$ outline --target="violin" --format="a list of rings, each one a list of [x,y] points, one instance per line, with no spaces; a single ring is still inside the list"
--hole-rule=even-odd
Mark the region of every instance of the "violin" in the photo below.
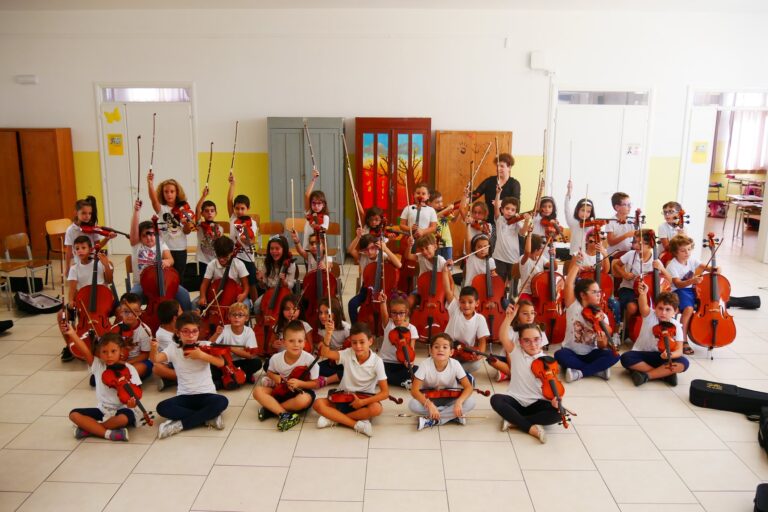
[[[435,403],[435,405],[440,406],[444,405],[460,397],[464,390],[459,388],[446,388],[444,389],[422,389],[421,391],[424,396]],[[473,391],[483,396],[490,396],[490,390],[482,390],[474,387]]]
[[[197,349],[210,355],[223,358],[225,364],[221,367],[222,373],[222,382],[224,389],[229,390],[237,389],[244,384],[246,379],[244,371],[240,368],[235,366],[231,351],[232,347],[245,348],[239,345],[230,345],[213,343],[209,345],[196,343],[182,345],[182,349],[185,354]]]
[[[142,397],[142,389],[137,385],[132,383],[130,371],[126,365],[119,363],[108,366],[102,374],[102,382],[107,386],[116,390],[118,398],[122,404],[127,404],[131,398],[135,399],[136,405],[142,413],[142,423],[149,426],[154,424],[154,415],[145,408],[139,399]]]
[[[230,306],[236,302],[239,295],[243,293],[242,286],[236,281],[229,278],[230,270],[238,250],[240,244],[236,244],[234,251],[230,256],[221,278],[212,281],[206,290],[206,299],[208,306],[205,310],[202,317],[201,328],[201,335],[202,339],[207,339],[215,329],[215,325],[225,325],[229,323],[228,311]]]
[[[657,347],[660,353],[666,353],[668,362],[667,366],[671,371],[672,367],[672,352],[673,352],[679,349],[679,343],[674,338],[676,330],[675,325],[670,322],[664,322],[660,321],[652,330],[653,334],[658,339]]]
[[[364,399],[375,395],[371,393],[357,392],[351,392],[335,389],[328,390],[328,400],[332,403],[352,403],[356,398]],[[389,395],[387,398],[397,404],[402,404],[404,399]]]
[[[283,285],[283,281],[279,276],[276,280],[275,285],[264,293],[261,303],[261,312],[262,314],[260,324],[256,327],[262,327],[264,335],[264,343],[259,343],[263,348],[263,356],[271,355],[271,351],[269,348],[271,345],[270,341],[272,330],[276,325],[281,313],[280,309],[283,299],[291,294],[291,290],[286,286]],[[290,267],[295,261],[295,258],[291,257],[284,260],[279,274],[287,274]]]
[[[476,220],[469,223],[470,227],[484,234],[489,235],[491,234],[491,227],[490,223],[484,220]]]
[[[196,230],[196,219],[195,214],[188,202],[184,201],[179,201],[171,209],[171,214],[176,221],[185,228],[185,232]]]
[[[288,380],[295,379],[306,381],[312,380],[310,377],[312,368],[316,365],[320,358],[319,353],[309,365],[303,365],[293,368],[287,378],[281,379],[280,383],[274,387],[272,395],[278,402],[283,402],[303,392],[302,388],[293,389],[289,387]]]
[[[204,236],[209,239],[214,240],[222,236],[223,235],[223,231],[220,225],[215,221],[210,221],[202,220],[198,225]]]
[[[730,297],[730,284],[727,278],[718,272],[716,261],[716,253],[722,242],[718,245],[713,232],[709,232],[705,242],[711,251],[710,261],[712,270],[704,273],[702,281],[695,285],[696,294],[700,302],[698,310],[691,318],[688,331],[689,336],[693,342],[700,346],[707,347],[709,351],[732,343],[736,335],[736,326],[733,318],[728,312],[725,306]]]
[[[489,340],[494,341],[498,340],[498,336],[504,317],[504,310],[501,303],[505,293],[505,282],[501,277],[492,275],[490,267],[490,255],[485,260],[485,273],[474,277],[471,284],[478,293],[479,301],[477,309],[486,320],[489,331]]]
[[[140,282],[147,304],[143,316],[145,323],[155,332],[159,327],[160,323],[157,313],[157,306],[165,300],[174,299],[180,285],[180,277],[178,273],[173,267],[163,268],[162,263],[161,238],[159,232],[159,225],[158,218],[155,214],[152,219],[156,235],[155,260],[154,264],[143,269],[140,275]]]
[[[591,227],[598,231],[608,224],[609,220],[607,219],[593,219],[587,220],[580,222],[580,227],[586,229]],[[622,222],[617,220],[615,221],[621,223],[626,223],[626,221]]]
[[[247,247],[249,250],[249,254],[255,252],[255,239],[258,228],[256,225],[254,220],[248,215],[236,217],[233,224],[241,241],[240,246],[242,251]]]
[[[541,219],[540,224],[544,229],[546,233],[550,233],[558,235],[561,239],[564,235],[562,229],[557,219]]]
[[[599,306],[593,305],[587,305],[582,310],[582,315],[585,320],[591,324],[594,331],[598,332],[602,331],[605,335],[608,341],[608,344],[614,355],[619,355],[618,347],[612,341],[611,331],[607,325],[598,319],[598,315],[602,312]]]
[[[565,337],[566,319],[563,294],[565,282],[562,274],[556,272],[556,264],[554,252],[550,251],[548,269],[535,275],[531,279],[531,291],[534,298],[537,320],[543,324],[550,343],[562,343]]]
[[[411,315],[411,322],[418,330],[421,340],[429,341],[434,333],[442,332],[448,324],[448,313],[444,305],[445,299],[445,291],[442,277],[438,271],[438,257],[436,254],[432,261],[432,270],[419,276],[417,283],[420,302]]]
[[[395,347],[397,360],[408,368],[412,373],[412,365],[415,360],[415,352],[412,346],[411,333],[407,327],[402,326],[398,326],[390,331],[388,338],[391,344]]]
[[[489,363],[497,362],[500,356],[491,353],[478,350],[464,342],[456,340],[453,343],[454,352],[453,357],[458,360],[464,362],[472,361],[476,360],[476,356],[482,356],[486,358]]]
[[[93,330],[96,336],[102,336],[111,329],[109,318],[112,311],[114,298],[112,292],[108,286],[98,283],[98,277],[99,253],[109,239],[105,238],[95,245],[91,253],[91,258],[93,262],[92,279],[91,284],[83,287],[77,292],[74,298],[78,321],[76,328],[77,336],[83,336],[86,332]]]
[[[563,385],[558,378],[559,370],[559,365],[553,357],[549,356],[543,356],[534,360],[531,365],[531,370],[535,377],[541,380],[542,386],[542,395],[548,400],[556,399],[558,404],[558,411],[561,417],[561,423],[565,429],[569,426],[570,413],[562,404],[562,397],[564,396],[565,390]]]
[[[399,270],[389,263],[384,261],[383,256],[384,251],[380,248],[377,256],[377,260],[375,264],[372,262],[367,265],[363,271],[362,282],[362,286],[367,289],[366,298],[364,302],[360,307],[358,314],[358,321],[371,326],[374,336],[380,336],[383,332],[378,298],[382,289],[385,289],[385,283],[390,283],[390,286],[396,287],[399,275]],[[382,244],[385,243],[381,235],[379,239]]]
[[[131,238],[129,234],[109,227],[94,225],[96,224],[81,224],[80,228],[84,233],[89,234],[96,234],[105,237],[110,237],[114,233],[122,235],[127,238]]]

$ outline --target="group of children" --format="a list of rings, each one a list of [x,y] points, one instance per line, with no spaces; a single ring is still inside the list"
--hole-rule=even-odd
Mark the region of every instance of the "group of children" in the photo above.
[[[71,348],[90,366],[99,406],[94,409],[75,409],[70,413],[78,438],[92,435],[114,440],[128,440],[128,427],[135,426],[136,396],[123,403],[113,381],[103,378],[104,371],[124,371],[135,387],[156,373],[160,389],[176,385],[176,396],[159,402],[156,410],[167,420],[159,426],[160,439],[204,424],[221,430],[228,399],[217,391],[231,372],[242,372],[260,406],[257,417],[262,421],[274,415],[279,431],[288,430],[300,422],[300,414],[311,406],[319,414],[318,429],[340,423],[368,436],[372,435],[371,419],[380,414],[391,384],[411,391],[410,409],[419,417],[419,430],[451,422],[463,424],[474,405],[474,373],[482,369],[484,358],[509,385],[506,392],[493,395],[490,406],[503,418],[502,429],[517,428],[545,443],[544,427],[561,420],[556,401],[543,398],[542,385],[530,370],[532,361],[544,356],[551,340],[535,320],[540,298],[531,289],[532,278],[556,263],[557,205],[552,197],[542,197],[535,212],[520,213],[518,197],[502,197],[506,187],[497,185],[492,214],[485,199],[472,201],[469,188],[461,200],[446,208],[441,194],[420,183],[413,192],[413,203],[403,209],[398,230],[386,230],[383,210],[369,207],[348,251],[359,264],[361,278],[367,267],[381,261],[398,270],[411,263],[418,270],[404,290],[400,281],[375,289],[363,284],[348,305],[348,324],[339,297],[321,300],[317,318],[303,318],[301,298],[294,296],[298,272],[286,237],[277,234],[268,240],[262,269],[257,267],[258,226],[249,219],[250,198],[235,194],[235,179],[230,175],[227,202],[230,228],[229,237],[215,220],[218,212],[205,187],[192,216],[179,212],[189,208],[182,187],[172,178],[154,187],[152,172],[148,177],[151,203],[161,222],[140,221],[141,201],[136,200],[130,233],[134,286],[115,303],[116,327],[91,343],[67,323],[60,324],[66,343],[61,359],[72,359]],[[571,209],[571,182],[565,200],[570,238],[565,267],[562,302],[565,331],[562,347],[553,354],[568,383],[594,375],[609,380],[611,368],[620,360],[636,386],[657,378],[676,386],[677,374],[688,369],[687,325],[696,303],[691,287],[701,280],[701,272],[709,269],[691,257],[692,241],[678,228],[679,203],[664,204],[665,223],[659,230],[660,240],[671,258],[665,268],[652,254],[653,234],[632,224],[630,196],[618,192],[611,198],[616,215],[605,224],[606,245],[601,240],[593,203],[584,197]],[[156,310],[160,326],[153,332],[142,320],[142,272],[149,267],[175,268],[182,276],[186,268],[187,237],[194,228],[198,236],[197,258],[204,276],[195,306],[208,308],[211,284],[227,274],[242,290],[224,314],[226,321],[201,340],[201,323],[188,291],[180,286],[174,300],[162,301]],[[82,228],[97,223],[95,202],[90,198],[76,202],[76,218],[65,237],[70,305],[79,289],[92,283],[93,250],[101,237]],[[324,193],[313,189],[319,173],[315,172],[304,196],[308,217],[302,239],[292,230],[293,241],[309,272],[330,265],[322,233],[331,223]],[[415,285],[426,272],[438,278],[442,288],[447,322],[428,325],[430,336],[410,320],[415,311],[430,299]],[[492,335],[487,318],[477,311],[480,298],[472,281],[487,272],[505,283],[501,328]],[[266,289],[289,289],[270,325],[275,336],[258,337],[249,320],[269,309],[262,301]],[[466,222],[470,253],[463,265],[463,278],[456,294],[450,222]],[[601,270],[622,279],[615,297],[606,301],[599,283],[578,274],[595,266],[601,257]],[[638,314],[640,327],[632,349],[619,354],[608,316],[613,314],[617,332]],[[637,279],[656,269],[672,286],[649,301],[647,285]],[[659,351],[654,326],[673,326],[677,350]],[[99,252],[97,283],[107,285],[112,281],[112,263]],[[360,309],[366,301],[374,305],[378,326],[356,322]],[[413,357],[419,339],[428,343],[429,356],[417,364]],[[509,175],[511,155],[501,154],[496,162],[501,174]],[[326,398],[316,399],[315,390],[336,384]],[[451,399],[434,399],[431,390],[452,391]],[[378,351],[374,350],[377,331],[383,333]],[[401,236],[398,250],[387,237]]]

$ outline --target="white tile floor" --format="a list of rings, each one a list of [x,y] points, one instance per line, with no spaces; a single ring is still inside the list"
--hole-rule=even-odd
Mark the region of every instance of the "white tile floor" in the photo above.
[[[66,416],[71,408],[95,405],[84,364],[59,362],[60,339],[53,316],[25,316],[2,310],[0,318],[14,318],[15,328],[0,336],[0,510],[120,511],[147,508],[159,510],[258,511],[448,510],[585,511],[750,511],[755,485],[768,479],[768,458],[756,442],[757,427],[738,414],[697,408],[687,401],[688,385],[693,378],[720,380],[768,392],[768,307],[755,311],[734,310],[739,333],[736,343],[717,351],[713,361],[700,349],[676,389],[654,382],[636,390],[623,370],[616,368],[609,383],[594,378],[567,385],[566,404],[578,414],[567,431],[558,426],[548,427],[549,441],[545,446],[520,432],[500,433],[500,421],[482,396],[467,426],[450,425],[416,433],[414,419],[394,418],[407,407],[386,402],[384,415],[374,420],[375,434],[370,439],[341,428],[317,430],[315,413],[308,413],[303,423],[286,433],[276,432],[274,419],[261,424],[256,417],[257,406],[246,389],[227,393],[230,402],[224,431],[198,429],[158,442],[155,427],[133,429],[130,443],[117,444],[95,439],[76,441]],[[748,232],[745,246],[723,246],[718,257],[736,296],[757,294],[768,300],[768,267],[752,259],[756,236]],[[144,403],[151,408],[174,391],[157,392],[153,380],[146,386]],[[479,386],[502,391],[506,386],[491,382],[492,371],[478,373]],[[345,271],[346,299],[353,291],[356,270]],[[393,393],[407,398],[407,392],[397,389]]]

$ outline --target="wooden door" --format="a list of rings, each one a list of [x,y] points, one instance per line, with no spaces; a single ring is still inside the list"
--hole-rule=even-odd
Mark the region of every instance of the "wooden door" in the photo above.
[[[470,179],[474,168],[479,168],[472,184],[473,189],[489,176],[495,175],[496,169],[494,162],[497,153],[496,144],[498,140],[498,153],[512,153],[512,132],[437,131],[436,136],[436,156],[435,189],[441,192],[446,206],[461,198],[465,187]],[[450,224],[454,258],[459,257],[469,250],[465,243],[466,237],[466,225],[459,220]]]
[[[24,201],[25,194],[23,193],[17,133],[15,130],[2,130],[0,134],[0,174],[3,178],[3,184],[0,202],[0,239],[11,234],[27,231],[26,215]]]
[[[376,206],[382,208],[389,222],[395,224],[402,210],[411,200],[408,195],[412,196],[415,185],[423,182],[430,183],[431,133],[431,118],[356,118],[356,132],[355,155],[357,174],[356,182],[359,188],[361,201],[364,209]]]
[[[270,172],[270,220],[283,222],[291,216],[300,217],[305,216],[304,201],[304,193],[312,177],[312,158],[310,148],[304,129],[305,120],[320,177],[313,190],[320,190],[325,193],[331,222],[338,222],[341,227],[341,232],[345,234],[344,223],[344,199],[343,188],[345,179],[342,150],[343,118],[285,118],[269,117],[268,124],[269,168]],[[293,179],[293,194],[291,190],[291,179]]]
[[[71,145],[71,135],[69,129],[23,129],[19,131],[20,150],[28,219],[29,235],[32,249],[35,255],[44,255],[46,248],[45,235],[45,221],[66,217],[72,214],[75,200],[74,181],[74,166]]]

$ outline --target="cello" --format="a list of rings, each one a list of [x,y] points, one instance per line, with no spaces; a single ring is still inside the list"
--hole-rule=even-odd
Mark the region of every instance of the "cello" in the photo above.
[[[280,307],[285,297],[289,296],[291,292],[287,286],[283,286],[283,280],[278,276],[275,286],[267,290],[264,294],[261,301],[261,320],[254,330],[256,334],[259,347],[262,347],[261,356],[267,356],[271,355],[271,340],[274,329],[281,314]],[[285,274],[296,259],[291,257],[284,260],[282,269],[280,274]]]
[[[160,324],[157,314],[157,308],[160,303],[175,297],[180,285],[180,277],[178,273],[173,267],[163,268],[158,218],[155,214],[152,218],[155,232],[156,243],[154,264],[143,269],[140,275],[140,283],[147,302],[143,317],[145,321],[153,331],[157,330]]]
[[[358,321],[371,326],[374,336],[379,336],[383,334],[379,303],[379,298],[380,292],[385,288],[385,282],[391,283],[396,286],[399,272],[397,268],[383,260],[383,250],[380,246],[375,265],[370,262],[363,271],[362,286],[367,288],[366,299],[360,307],[358,314]],[[379,239],[382,245],[384,242],[382,229]]]
[[[479,299],[477,310],[486,320],[489,331],[489,341],[493,342],[497,340],[500,327],[504,319],[504,312],[501,304],[505,294],[505,285],[504,281],[501,277],[492,275],[490,267],[490,254],[485,260],[485,274],[475,276],[472,281],[471,285],[477,291]]]
[[[566,319],[564,304],[563,291],[565,283],[562,274],[556,271],[556,264],[554,252],[550,250],[549,259],[549,266],[548,270],[538,273],[531,278],[531,289],[535,302],[537,321],[543,323],[548,340],[552,343],[562,343],[565,337]]]
[[[337,281],[329,272],[321,269],[320,264],[322,260],[321,251],[320,235],[324,234],[325,230],[317,224],[314,224],[317,240],[315,257],[318,264],[317,268],[306,273],[302,286],[303,286],[302,295],[306,301],[306,306],[304,309],[305,318],[310,319],[313,323],[313,329],[319,328],[318,322],[319,302],[326,294],[336,296],[337,294]],[[327,268],[330,263],[326,259],[325,264]]]
[[[98,284],[98,273],[99,253],[109,239],[105,238],[95,245],[92,251],[93,268],[91,284],[83,287],[77,292],[74,299],[78,322],[76,328],[77,335],[81,337],[92,329],[96,336],[100,337],[111,329],[111,324],[109,320],[110,314],[113,308],[114,297],[109,287]]]
[[[531,370],[535,377],[541,380],[542,386],[542,394],[546,400],[550,400],[557,399],[558,411],[561,417],[560,423],[564,428],[568,428],[569,424],[570,414],[574,414],[563,407],[562,401],[565,391],[564,387],[558,378],[559,366],[555,359],[550,356],[543,356],[534,360],[531,365]]]
[[[420,336],[419,340],[427,343],[431,340],[432,335],[443,331],[448,324],[449,316],[444,304],[445,300],[445,290],[443,280],[438,271],[438,256],[435,255],[432,262],[432,270],[419,276],[417,283],[419,295],[421,299],[419,304],[411,314],[411,322],[418,330]]]
[[[713,358],[711,351],[715,348],[726,346],[734,341],[736,334],[736,326],[733,318],[728,312],[725,306],[730,297],[730,284],[727,278],[719,273],[716,263],[716,253],[722,243],[717,244],[714,233],[709,232],[705,241],[711,252],[710,265],[711,270],[705,273],[701,282],[697,284],[695,288],[697,297],[700,302],[697,312],[691,317],[688,333],[692,341],[698,345],[707,348]]]
[[[229,278],[231,267],[238,251],[239,244],[236,244],[232,254],[230,256],[221,278],[212,281],[206,290],[206,299],[208,306],[202,315],[201,328],[201,338],[206,339],[213,333],[216,325],[224,325],[229,323],[229,318],[227,313],[230,305],[237,302],[237,296],[243,293],[243,289],[239,283]]]

